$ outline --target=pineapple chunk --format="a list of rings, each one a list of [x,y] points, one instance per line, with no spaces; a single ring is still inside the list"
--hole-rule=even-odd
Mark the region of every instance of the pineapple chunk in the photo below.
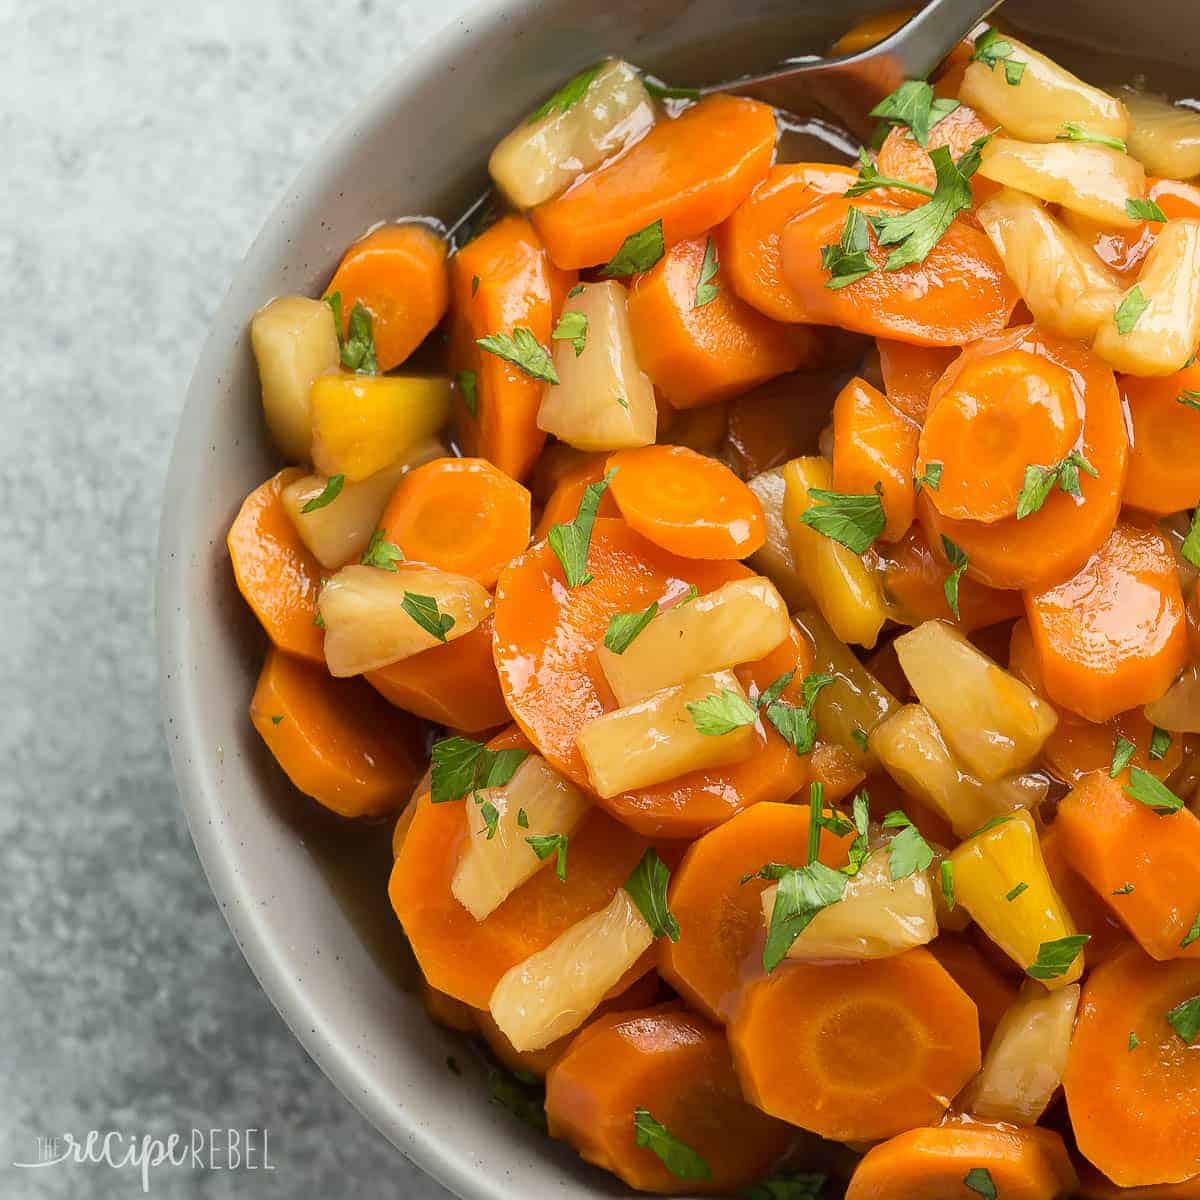
[[[932,941],[938,933],[933,890],[925,872],[916,872],[900,880],[891,880],[887,848],[874,851],[862,865],[858,874],[850,878],[841,900],[821,910],[797,938],[787,953],[787,958],[805,960],[862,960],[892,956]],[[769,927],[778,886],[774,884],[762,891],[762,908],[765,925]]]
[[[696,770],[731,764],[748,758],[760,744],[756,723],[739,726],[724,734],[701,734],[687,706],[725,691],[733,691],[744,703],[749,701],[733,673],[724,671],[697,677],[686,683],[665,689],[632,706],[621,708],[585,723],[576,739],[594,790],[604,799],[632,789],[651,786]]]
[[[435,600],[439,614],[449,614],[454,624],[444,633],[444,641],[452,641],[475,629],[491,610],[492,600],[488,592],[475,580],[421,565],[403,563],[393,570],[355,564],[344,567],[327,581],[318,596],[318,607],[326,629],[324,647],[327,666],[334,677],[346,677],[379,668],[442,644],[442,640],[422,626],[404,606],[406,596]]]
[[[489,1002],[492,1018],[517,1051],[536,1051],[577,1029],[654,941],[653,932],[624,888],[620,888],[605,908],[580,920],[544,948],[508,970],[497,983]]]
[[[1105,146],[1083,142],[1054,142],[1047,144],[1034,144],[996,136],[984,147],[979,175],[1111,226],[1131,229],[1138,221],[1126,212],[1126,200],[1145,195],[1145,173],[1139,162],[1127,155]]]
[[[1020,812],[960,844],[952,854],[956,900],[965,907],[984,933],[1025,971],[1034,964],[1043,944],[1077,934],[1073,919],[1054,888],[1043,859],[1036,826],[1030,813]],[[1047,989],[1058,990],[1078,980],[1083,972],[1084,956],[1082,949],[1064,973],[1041,981]]]
[[[1117,93],[1130,114],[1130,128],[1127,139],[1129,153],[1140,161],[1148,172],[1155,176],[1184,180],[1200,175],[1200,113],[1173,105],[1164,97],[1137,91],[1130,88],[1123,88]]]
[[[732,581],[685,604],[677,605],[657,614],[620,655],[603,645],[598,652],[599,663],[619,705],[628,706],[665,688],[687,681],[699,674],[714,672],[765,657],[789,636],[789,620],[786,607],[776,588],[765,578],[760,576]]]
[[[438,431],[450,415],[451,385],[447,378],[411,376],[372,376],[344,373],[319,377],[311,388],[312,436],[312,461],[322,475],[344,474],[348,482],[361,482],[411,452],[412,448]]]
[[[409,469],[447,454],[445,448],[435,439],[430,438],[418,443],[405,456],[359,483],[345,483],[333,502],[306,513],[303,506],[319,497],[325,490],[328,480],[317,474],[305,476],[287,485],[281,493],[282,502],[302,541],[322,566],[332,570],[360,557],[379,523],[397,483]]]
[[[904,791],[919,799],[945,819],[959,837],[967,837],[993,818],[1038,804],[1045,798],[1047,787],[1046,779],[1034,774],[1017,775],[985,784],[970,775],[954,757],[946,745],[936,722],[924,707],[913,704],[900,708],[877,727],[870,736],[869,745],[886,770]]]
[[[791,609],[803,606],[811,606],[814,602],[797,570],[790,539],[783,515],[783,508],[786,487],[781,466],[761,473],[747,481],[747,485],[760,501],[765,519],[766,540],[763,546],[747,560],[749,566],[769,578],[776,586]],[[695,410],[703,413],[707,409]]]
[[[541,757],[531,755],[524,760],[506,786],[481,789],[467,806],[469,838],[450,885],[453,895],[480,922],[541,868],[556,861],[553,854],[541,860],[526,840],[533,836],[570,835],[589,809],[589,801],[578,789],[551,769]],[[489,838],[484,804],[490,804],[498,815],[494,832]],[[523,811],[526,819],[523,825],[518,820]]]
[[[339,369],[340,351],[332,310],[322,301],[300,296],[283,296],[273,300],[257,312],[251,322],[251,342],[260,377],[264,415],[273,440],[284,457],[293,462],[309,462],[312,441],[310,391],[317,377]]]
[[[554,342],[554,363],[560,383],[545,386],[537,419],[538,427],[577,448],[588,451],[602,451],[644,446],[656,441],[657,409],[652,382],[637,364],[627,310],[627,294],[620,283],[609,281],[581,285],[582,291],[567,302],[559,323],[582,340],[582,350],[577,351],[574,340],[560,336]]]
[[[1102,324],[1093,343],[1094,351],[1118,371],[1141,376],[1163,376],[1181,370],[1195,353],[1200,339],[1200,221],[1189,219],[1171,220],[1162,227],[1141,269],[1136,286],[1146,304],[1127,333],[1121,333],[1114,317]]]
[[[814,647],[813,673],[832,676],[835,681],[818,691],[813,709],[822,737],[846,749],[859,767],[869,771],[878,760],[871,750],[860,745],[862,735],[868,736],[882,721],[899,708],[899,702],[845,645],[838,639],[820,614],[808,610],[796,613],[795,624]]]
[[[1053,141],[1067,122],[1077,123],[1093,133],[1124,139],[1129,128],[1129,116],[1121,102],[1107,93],[1084,82],[1044,55],[1006,34],[1004,39],[1013,48],[1006,61],[1024,64],[1024,70],[1017,85],[1008,84],[1004,62],[991,67],[983,62],[971,62],[966,68],[959,91],[961,102],[984,112],[1015,136],[1037,142]]]
[[[1175,733],[1200,733],[1200,667],[1189,665],[1160,698],[1144,706],[1143,712],[1147,720],[1159,728]]]
[[[1058,722],[1055,709],[1014,676],[996,665],[958,630],[938,620],[930,620],[898,637],[894,644],[900,664],[917,697],[936,720],[950,749],[975,777],[986,784],[1026,767],[1037,755]]]
[[[1021,192],[1005,189],[979,207],[977,216],[1037,323],[1068,338],[1092,339],[1102,322],[1110,319],[1123,290],[1117,277],[1080,237],[1050,214],[1036,199]]]
[[[1024,984],[1019,995],[998,1024],[988,1047],[980,1073],[960,1098],[958,1107],[985,1121],[999,1121],[1028,1127],[1037,1123],[1060,1084],[1065,1067],[1081,990],[1076,983],[1050,992],[1031,979]]]
[[[494,149],[487,165],[492,178],[516,209],[535,207],[561,192],[581,173],[593,170],[605,159],[648,131],[656,117],[653,103],[635,68],[620,60],[612,59],[600,64],[582,96],[569,106],[554,106],[546,114],[521,121]]]
[[[831,489],[833,469],[823,457],[803,457],[791,460],[783,469],[785,488],[783,515],[790,539],[796,569],[807,590],[839,639],[872,649],[885,619],[884,604],[877,578],[860,555],[803,523],[800,518],[813,505],[808,489]]]

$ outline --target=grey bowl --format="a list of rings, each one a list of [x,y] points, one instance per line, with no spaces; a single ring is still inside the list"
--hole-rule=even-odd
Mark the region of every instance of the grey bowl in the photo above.
[[[245,712],[264,649],[262,636],[234,589],[224,545],[224,534],[243,496],[276,468],[262,425],[246,322],[266,299],[285,292],[318,293],[346,245],[374,221],[416,212],[452,218],[484,184],[483,166],[493,141],[567,76],[604,54],[622,55],[678,83],[703,82],[773,65],[781,55],[818,51],[860,15],[889,5],[860,0],[618,0],[589,5],[569,0],[492,0],[460,19],[406,63],[336,131],[268,219],[222,303],[193,377],[170,467],[161,530],[157,596],[163,707],[172,758],[195,844],[222,910],[251,967],[293,1031],[336,1085],[402,1152],[459,1195],[471,1200],[622,1195],[621,1186],[488,1103],[483,1066],[460,1043],[428,1021],[416,994],[414,969],[383,890],[389,858],[386,830],[350,828],[325,816],[290,788],[252,730]],[[1186,88],[1185,56],[1200,43],[1200,19],[1191,0],[1162,0],[1139,7],[1136,26],[1119,0],[1013,0],[1004,17],[1070,46],[1063,57],[1098,81],[1117,80],[1160,59],[1152,78],[1177,92]],[[1122,47],[1122,62],[1104,61],[1109,46]],[[461,1064],[461,1077],[446,1067],[449,1054]]]

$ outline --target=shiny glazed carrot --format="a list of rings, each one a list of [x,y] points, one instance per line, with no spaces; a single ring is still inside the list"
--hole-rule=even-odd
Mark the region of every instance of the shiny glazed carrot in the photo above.
[[[890,403],[919,425],[923,424],[932,389],[958,354],[957,347],[925,347],[879,337],[877,343],[884,388]]]
[[[1124,376],[1118,380],[1128,410],[1131,426],[1131,446],[1123,499],[1126,504],[1156,515],[1163,515],[1194,507],[1200,502],[1200,367],[1194,365],[1170,376],[1157,378]]]

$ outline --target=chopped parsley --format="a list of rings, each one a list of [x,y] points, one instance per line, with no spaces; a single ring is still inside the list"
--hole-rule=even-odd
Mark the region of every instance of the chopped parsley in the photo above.
[[[478,417],[478,392],[477,375],[475,371],[464,369],[458,372],[456,376],[456,383],[462,395],[465,406],[472,417]]]
[[[447,641],[447,634],[454,627],[455,619],[450,614],[441,612],[436,598],[405,591],[401,604],[405,612],[425,631],[442,643]]]
[[[681,1179],[711,1179],[711,1171],[707,1163],[697,1152],[674,1136],[644,1108],[638,1107],[634,1113],[634,1128],[636,1145],[650,1150],[662,1161],[670,1173]]]
[[[361,302],[356,302],[347,322],[347,335],[342,337],[343,311],[341,293],[335,291],[324,299],[333,311],[341,364],[347,369],[358,373],[375,375],[378,371],[378,366],[373,338],[371,314]]]
[[[943,469],[943,463],[936,461],[926,462],[924,473],[914,476],[914,488],[918,495],[924,485],[934,491],[939,491]]]
[[[881,499],[882,488],[878,483],[874,492],[867,494],[840,493],[818,488],[807,488],[808,496],[813,503],[800,517],[801,522],[823,535],[845,546],[856,554],[862,555],[884,530],[886,522]]]
[[[619,613],[611,617],[604,638],[604,645],[615,654],[621,655],[657,614],[659,610],[658,602],[654,601],[645,610]]]
[[[301,513],[306,514],[321,509],[332,503],[342,491],[345,481],[345,474],[336,474],[329,477],[321,493],[307,501],[301,508]]]
[[[1035,979],[1044,980],[1059,978],[1067,973],[1084,946],[1091,939],[1089,934],[1075,934],[1045,942],[1040,945],[1035,962],[1026,968],[1026,974]]]
[[[1127,1047],[1130,1052],[1135,1049],[1141,1044],[1135,1032],[1131,1031],[1128,1036]]]
[[[1133,799],[1163,815],[1175,813],[1184,808],[1184,802],[1155,776],[1141,768],[1135,766],[1130,769],[1130,782],[1123,787],[1124,793]]]
[[[1125,209],[1128,216],[1133,219],[1159,223],[1165,223],[1168,218],[1159,205],[1154,200],[1137,198],[1128,198],[1125,203]]]
[[[1176,398],[1177,402],[1185,406],[1195,409],[1200,410],[1200,390],[1185,389]]]
[[[1192,944],[1200,940],[1200,913],[1198,913],[1184,937],[1180,943],[1180,949],[1188,949]]]
[[[1117,735],[1115,742],[1109,773],[1110,778],[1114,778],[1122,772],[1128,765],[1137,747],[1133,742],[1121,735]]]
[[[605,278],[619,278],[646,271],[655,265],[665,255],[665,247],[662,218],[660,218],[649,225],[627,237],[611,260],[602,268],[601,273]]]
[[[893,810],[884,817],[882,824],[883,829],[899,829],[898,833],[892,837],[888,850],[890,878],[895,882],[918,872],[927,870],[933,862],[934,852],[917,828],[903,811]]]
[[[272,715],[271,720],[273,725],[277,726],[283,722],[284,718],[284,714],[279,714],[277,715]]]
[[[821,1200],[829,1177],[820,1172],[781,1172],[753,1185],[742,1194],[742,1200]]]
[[[394,572],[397,568],[396,563],[404,560],[404,554],[398,546],[387,540],[385,529],[379,528],[372,534],[367,547],[360,561],[362,565],[370,566]]]
[[[700,308],[711,302],[719,293],[719,285],[711,282],[717,273],[719,267],[716,246],[710,235],[707,240],[698,281],[695,293],[693,307]]]
[[[573,346],[576,357],[580,356],[585,348],[588,331],[588,317],[584,313],[572,310],[564,311],[552,334],[552,340],[562,340],[569,341]]]
[[[706,736],[723,736],[739,728],[753,724],[757,717],[756,709],[736,691],[730,688],[722,688],[718,692],[686,705],[694,725],[698,732]]]
[[[1193,565],[1200,567],[1200,508],[1197,508],[1193,513],[1189,531],[1180,547],[1180,553],[1184,559]]]
[[[665,936],[676,943],[680,936],[680,926],[669,908],[667,896],[670,873],[653,848],[649,848],[624,884],[624,888],[646,921],[655,937]]]
[[[769,974],[782,962],[794,942],[820,911],[842,899],[848,882],[847,874],[832,869],[817,861],[798,868],[780,864],[770,864],[762,870],[767,878],[776,878],[778,882],[763,954],[763,966]]]
[[[1012,888],[1005,896],[1006,901],[1011,902],[1015,900],[1025,892],[1029,887],[1028,883],[1022,881]]]
[[[826,281],[825,288],[837,290],[854,283],[878,269],[879,264],[869,255],[869,223],[863,213],[856,207],[851,207],[847,214],[840,239],[837,243],[821,247],[821,268],[830,272],[830,279]]]
[[[966,553],[943,533],[941,540],[944,553],[952,570],[943,583],[944,596],[951,611],[956,620],[961,619],[959,600],[960,582],[969,564]]]
[[[994,28],[990,27],[975,40],[973,57],[973,61],[979,61],[993,71],[998,63],[1003,64],[1006,82],[1011,86],[1017,86],[1021,82],[1026,66],[1025,62],[1016,60],[1012,57],[1016,48]]]
[[[882,119],[891,126],[907,128],[915,141],[922,147],[927,146],[931,128],[959,106],[960,102],[953,99],[936,97],[930,84],[921,80],[908,80],[877,104],[868,115]]]
[[[437,803],[458,800],[479,789],[506,785],[527,756],[527,751],[515,748],[492,752],[485,744],[463,737],[457,736],[439,740],[433,746],[431,752],[431,803]]]
[[[953,911],[956,905],[954,885],[954,863],[949,859],[944,859],[940,865],[940,882],[943,898],[948,911]]]
[[[986,1200],[997,1200],[999,1194],[989,1169],[983,1168],[972,1168],[963,1179],[964,1186]]]
[[[1164,758],[1170,747],[1172,739],[1170,732],[1156,726],[1153,730],[1149,747],[1149,755],[1151,759],[1160,760]]]
[[[1113,890],[1110,894],[1114,896],[1126,895],[1134,892],[1135,888],[1132,883],[1127,882],[1118,888]]]
[[[1193,1044],[1200,1035],[1200,995],[1181,1003],[1168,1012],[1167,1021],[1187,1046]]]
[[[859,150],[859,169],[858,178],[844,193],[845,197],[854,198],[877,189],[896,189],[909,191],[931,199],[935,193],[929,188],[905,179],[882,175],[863,147]]]
[[[615,473],[615,469],[610,469],[602,480],[588,484],[581,499],[576,518],[570,523],[557,523],[551,527],[547,536],[548,543],[561,564],[568,587],[574,588],[588,583],[592,577],[587,571],[587,559],[591,535],[599,505],[603,495]]]
[[[547,1130],[544,1102],[544,1094],[536,1079],[524,1072],[516,1073],[499,1068],[494,1068],[489,1071],[488,1082],[491,1102],[506,1109],[517,1119],[543,1133]]]
[[[1098,477],[1098,472],[1082,454],[1074,450],[1060,462],[1051,466],[1043,466],[1032,464],[1026,465],[1022,489],[1017,499],[1016,516],[1019,521],[1040,510],[1056,484],[1064,493],[1077,497],[1081,495],[1079,472],[1083,472],[1094,478]]]
[[[642,82],[647,91],[653,98],[661,100],[673,100],[694,101],[699,99],[701,93],[699,89],[691,87],[668,86],[651,76],[643,74]]]
[[[544,860],[552,854],[556,855],[556,875],[560,881],[565,882],[567,869],[567,858],[569,839],[568,834],[556,833],[547,835],[532,835],[525,838],[527,843],[540,860]]]
[[[1135,284],[1127,293],[1115,310],[1114,320],[1119,334],[1123,336],[1130,333],[1149,304],[1139,285]]]
[[[580,72],[571,78],[532,113],[527,121],[531,124],[552,114],[563,114],[581,100],[594,80],[606,64],[602,61]]]
[[[502,333],[492,334],[476,340],[478,346],[515,366],[529,377],[556,385],[559,379],[548,351],[527,327],[516,326],[511,335]]]
[[[1066,122],[1056,136],[1056,140],[1090,143],[1104,146],[1115,150],[1121,153],[1127,153],[1127,147],[1125,141],[1119,138],[1091,131],[1077,122]],[[1136,202],[1129,199],[1126,203],[1126,209],[1130,216],[1137,216],[1135,212],[1130,212],[1130,205]]]

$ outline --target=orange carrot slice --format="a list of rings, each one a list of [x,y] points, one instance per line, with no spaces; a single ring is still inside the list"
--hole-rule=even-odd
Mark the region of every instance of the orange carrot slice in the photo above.
[[[419,982],[422,1003],[428,1015],[433,1022],[456,1032],[472,1034],[478,1031],[478,1024],[475,1010],[452,997],[431,987],[422,976]]]
[[[777,164],[716,232],[722,273],[738,297],[769,318],[783,323],[805,320],[804,309],[782,278],[781,234],[786,223],[823,195],[840,195],[857,179],[857,173],[848,167],[821,163]]]
[[[629,292],[629,320],[639,364],[674,408],[683,409],[704,406],[738,394],[776,376],[817,360],[820,348],[812,330],[779,325],[740,299],[731,288],[721,286],[721,267],[709,286],[717,289],[703,305],[696,302],[709,241],[700,237],[675,244],[651,270],[637,278]]]
[[[565,269],[595,266],[609,262],[627,238],[660,219],[667,247],[712,229],[730,214],[769,170],[777,136],[774,112],[763,103],[725,95],[715,95],[702,100],[672,120],[660,120],[641,141],[568,189],[564,194],[533,209],[532,220],[556,264]]]
[[[1164,515],[1200,504],[1200,366],[1193,365],[1171,376],[1158,378],[1124,376],[1118,381],[1129,412],[1131,427],[1131,448],[1123,498],[1125,503],[1153,514]]]
[[[1067,908],[1078,932],[1090,935],[1086,949],[1088,965],[1093,966],[1109,957],[1129,940],[1127,933],[1108,906],[1085,879],[1072,867],[1061,830],[1054,824],[1040,838],[1042,856],[1056,892]]]
[[[932,190],[936,185],[936,171],[928,151],[941,146],[948,147],[956,163],[968,151],[976,140],[993,132],[970,106],[960,105],[930,128],[927,147],[922,147],[912,136],[908,128],[896,127],[889,132],[878,153],[876,165],[880,173],[891,178],[906,180]],[[998,191],[999,185],[976,174],[970,181],[972,193],[977,203]]]
[[[837,39],[830,50],[830,56],[846,56],[858,53],[879,43],[896,31],[912,17],[917,10],[912,8],[904,8],[867,16],[859,21]]]
[[[1126,709],[1155,700],[1165,692],[1184,665],[1188,654],[1185,612],[1174,555],[1160,532],[1121,522],[1075,575],[1051,589],[1025,595],[1027,614],[1042,683],[1050,699],[1091,721],[1104,722]]]
[[[1072,1124],[1080,1151],[1112,1181],[1124,1187],[1182,1183],[1196,1176],[1200,1163],[1200,1056],[1195,1044],[1189,1046],[1167,1019],[1176,1006],[1200,998],[1200,964],[1194,961],[1154,962],[1132,944],[1092,971],[1084,983],[1078,1017],[1063,1080]],[[1176,1198],[1185,1194],[1177,1190],[1166,1193]]]
[[[674,1005],[607,1016],[592,1023],[548,1072],[545,1109],[551,1136],[570,1142],[585,1159],[609,1170],[635,1189],[665,1194],[730,1193],[749,1185],[781,1156],[791,1140],[792,1130],[748,1104],[742,1097],[723,1032]],[[685,1178],[674,1172],[637,1135],[637,1126],[648,1127],[651,1121],[692,1152]]]
[[[440,322],[448,306],[447,247],[445,239],[426,225],[415,222],[383,225],[349,247],[327,288],[326,296],[341,293],[342,337],[348,336],[349,317],[359,302],[371,313],[374,345],[379,371],[389,371],[403,363]]]
[[[422,769],[423,733],[418,723],[389,707],[359,679],[335,680],[322,668],[270,648],[250,705],[251,722],[294,785],[328,809],[347,817],[377,815],[398,809],[407,799]]]
[[[922,262],[894,271],[878,269],[842,289],[828,289],[829,273],[821,264],[823,247],[838,243],[852,206],[867,212],[896,215],[908,211],[902,205],[829,196],[816,201],[785,226],[781,244],[783,277],[803,307],[804,320],[929,346],[957,346],[1004,329],[1018,297],[987,235],[960,220],[956,220]],[[871,230],[871,256],[882,265],[888,253],[877,246]]]
[[[449,362],[458,382],[455,413],[465,452],[486,459],[517,480],[527,475],[546,440],[536,421],[544,384],[509,362],[477,346],[477,339],[499,334],[511,335],[515,328],[527,329],[542,346],[549,346],[551,334],[566,295],[576,277],[555,267],[529,221],[513,214],[503,218],[465,246],[450,260],[453,316]]]
[[[916,346],[886,338],[879,338],[877,344],[885,391],[891,404],[919,425],[923,424],[932,389],[959,353],[956,348]]]
[[[1130,1188],[1122,1188],[1088,1165],[1084,1164],[1079,1169],[1080,1187],[1076,1195],[1079,1200],[1200,1200],[1200,1175],[1182,1183]]]
[[[755,494],[722,463],[681,446],[654,445],[617,452],[608,459],[608,470],[616,472],[609,487],[623,518],[635,531],[662,548],[682,557],[726,560],[749,557],[765,542],[765,521],[761,504]]]
[[[953,1096],[980,1068],[980,1048],[975,1005],[928,951],[921,947],[896,956],[853,963],[815,964],[787,962],[747,990],[729,1027],[730,1044],[745,1095],[765,1111],[819,1135],[841,1141],[877,1140],[939,1119]]]

